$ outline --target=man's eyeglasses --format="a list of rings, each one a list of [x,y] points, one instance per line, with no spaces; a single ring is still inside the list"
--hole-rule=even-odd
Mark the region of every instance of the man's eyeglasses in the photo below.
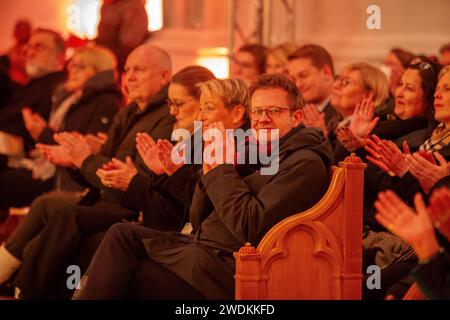
[[[177,110],[178,110],[182,107],[188,102],[196,99],[192,98],[184,101],[177,101],[169,99],[166,100],[167,104],[169,108],[173,107],[174,108]]]
[[[257,108],[252,110],[249,112],[251,120],[256,120],[256,121],[261,119],[265,112],[266,116],[273,120],[278,118],[284,110],[292,110],[291,108],[285,107],[270,107],[272,108],[265,109],[261,109]]]

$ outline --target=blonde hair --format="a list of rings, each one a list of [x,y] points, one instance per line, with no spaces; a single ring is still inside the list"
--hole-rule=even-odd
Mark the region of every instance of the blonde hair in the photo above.
[[[217,95],[221,98],[224,103],[225,107],[229,109],[237,105],[242,105],[248,110],[249,103],[248,88],[242,80],[238,79],[214,79],[203,83],[200,86],[200,90],[201,94],[206,93]]]
[[[267,55],[268,57],[269,55],[273,57],[279,62],[285,65],[288,61],[288,57],[295,52],[298,48],[298,46],[292,43],[285,43],[269,49]]]
[[[350,65],[345,68],[342,72],[358,71],[364,86],[373,93],[373,101],[375,106],[377,107],[383,104],[389,96],[389,86],[388,81],[385,75],[382,71],[375,67],[367,63],[356,63]]]
[[[441,71],[439,72],[438,79],[439,80],[447,73],[450,71],[450,65],[443,67]]]
[[[97,72],[99,72],[111,70],[116,71],[117,65],[117,60],[114,54],[108,49],[104,47],[97,45],[89,44],[85,46],[78,49],[74,52],[73,56],[77,55],[85,59],[86,63],[93,67]]]

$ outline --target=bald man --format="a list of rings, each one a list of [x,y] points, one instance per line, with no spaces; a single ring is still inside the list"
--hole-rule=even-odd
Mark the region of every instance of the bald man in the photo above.
[[[40,221],[40,227],[24,235],[27,241],[20,240],[21,247],[15,249],[15,257],[23,263],[14,285],[21,289],[23,299],[60,298],[69,293],[66,287],[60,294],[55,286],[61,282],[65,287],[66,267],[76,263],[75,258],[79,255],[83,242],[88,235],[97,234],[107,230],[114,223],[126,220],[135,220],[139,214],[133,209],[122,206],[123,191],[112,189],[102,183],[96,172],[114,158],[118,159],[127,164],[131,162],[137,172],[145,175],[149,174],[136,149],[135,137],[138,132],[147,132],[154,140],[170,138],[175,120],[169,113],[169,109],[166,104],[168,86],[172,71],[170,56],[164,51],[152,45],[144,45],[135,49],[128,57],[125,67],[125,85],[132,103],[118,113],[108,134],[108,139],[98,154],[91,154],[83,139],[72,136],[61,137],[61,144],[72,150],[70,158],[66,159],[66,164],[78,168],[73,172],[91,191],[76,205],[72,205],[61,208],[61,204],[52,208],[53,213],[45,212],[30,213],[38,217],[50,217],[44,226]],[[100,236],[91,249],[93,254],[101,238]],[[40,206],[40,208],[50,208],[49,204]],[[124,183],[130,183],[132,177]]]

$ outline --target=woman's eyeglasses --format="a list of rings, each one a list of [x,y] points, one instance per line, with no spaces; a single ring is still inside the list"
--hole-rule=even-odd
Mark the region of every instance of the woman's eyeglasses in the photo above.
[[[173,107],[174,109],[178,110],[182,107],[188,102],[196,99],[192,98],[184,101],[177,101],[169,99],[166,99],[167,104],[169,108]]]

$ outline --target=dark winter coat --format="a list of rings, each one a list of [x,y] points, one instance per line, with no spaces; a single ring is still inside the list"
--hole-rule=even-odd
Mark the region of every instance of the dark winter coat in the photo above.
[[[109,131],[107,140],[98,154],[92,155],[85,159],[80,170],[75,172],[75,176],[78,182],[91,188],[91,192],[79,203],[85,205],[90,205],[96,202],[100,198],[105,201],[120,204],[125,193],[121,191],[104,187],[96,173],[97,170],[110,161],[112,157],[124,161],[127,156],[131,157],[140,173],[147,174],[148,170],[138,153],[136,147],[136,134],[139,132],[147,132],[154,140],[163,139],[170,139],[175,119],[169,114],[169,110],[166,103],[168,85],[157,94],[147,106],[144,111],[140,111],[137,104],[133,103],[129,106],[123,109],[117,114]]]
[[[232,253],[248,242],[256,246],[267,231],[278,222],[291,215],[308,209],[318,202],[327,190],[327,169],[332,161],[332,152],[327,141],[318,129],[301,126],[288,133],[280,142],[279,155],[279,171],[273,175],[261,175],[260,170],[250,166],[245,170],[236,168],[232,165],[220,165],[202,177],[195,191],[190,212],[190,218],[194,231],[193,237],[168,232],[163,236],[143,240],[148,254],[155,261],[162,264],[198,290],[209,299],[232,299],[234,295],[234,260]],[[301,192],[301,197],[295,196]]]
[[[95,135],[99,132],[108,132],[109,128],[112,124],[113,119],[120,107],[122,100],[122,95],[115,82],[113,71],[106,71],[97,74],[87,81],[84,86],[83,93],[79,100],[71,106],[65,116],[59,131],[66,131],[70,132],[75,131],[84,134],[90,133]],[[83,188],[75,182],[65,168],[57,168],[56,181],[56,188],[60,190],[76,191]],[[52,144],[56,144],[53,138],[54,131],[50,127],[46,127],[39,137],[37,143]]]

